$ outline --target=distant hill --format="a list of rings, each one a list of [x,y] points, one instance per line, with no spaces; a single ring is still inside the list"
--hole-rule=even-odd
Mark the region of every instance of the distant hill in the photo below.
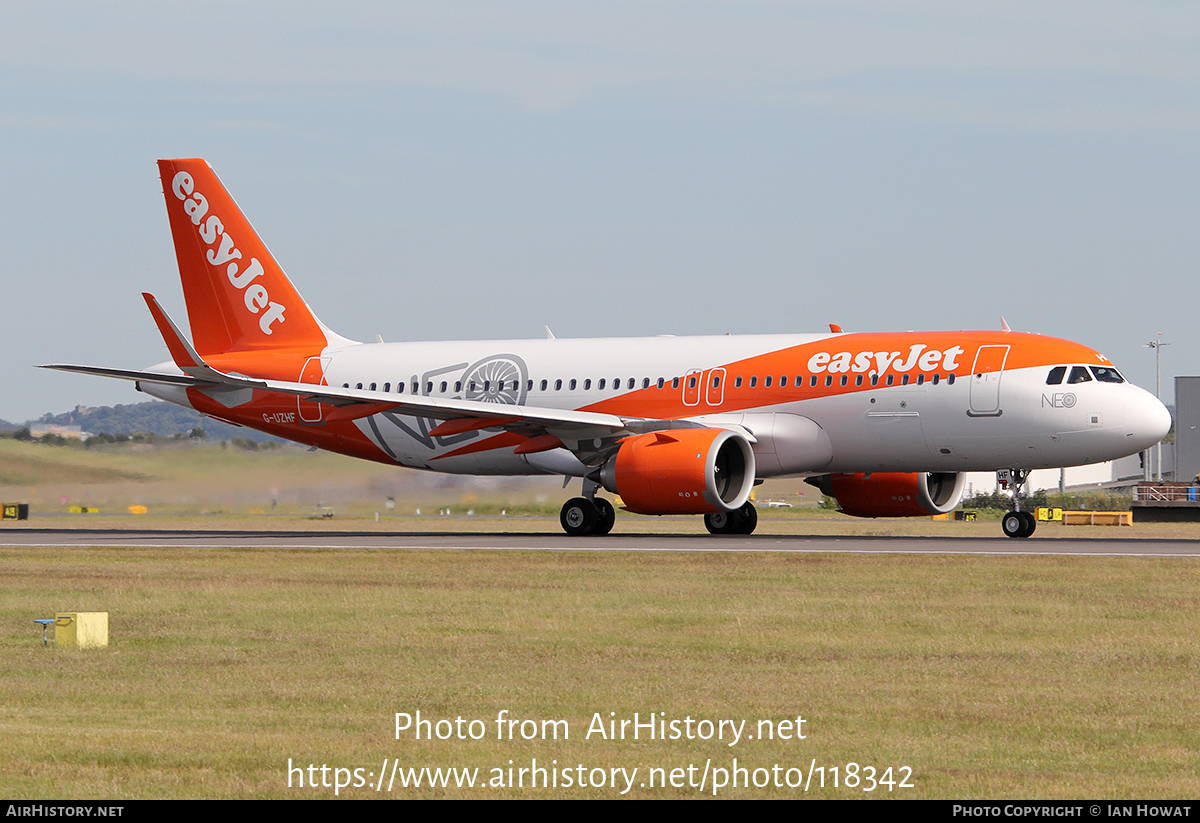
[[[122,434],[149,433],[169,437],[181,432],[187,433],[196,428],[202,428],[208,440],[228,440],[239,437],[261,442],[272,441],[284,442],[278,438],[247,428],[234,426],[201,415],[194,411],[161,401],[150,401],[136,404],[94,407],[77,406],[74,411],[56,415],[48,414],[23,424],[29,426],[41,424],[80,426],[83,431],[93,434],[105,433],[113,435]],[[20,427],[10,424],[12,430]]]

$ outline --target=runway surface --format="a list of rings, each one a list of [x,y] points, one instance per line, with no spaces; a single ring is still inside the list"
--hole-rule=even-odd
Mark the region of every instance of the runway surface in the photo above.
[[[1176,539],[1136,539],[1072,538],[1016,540],[1002,537],[988,538],[851,536],[797,536],[755,535],[750,537],[642,534],[573,539],[561,534],[422,533],[241,531],[173,530],[9,529],[0,529],[0,547],[124,547],[147,548],[222,548],[505,551],[703,552],[852,553],[1081,556],[1176,557],[1200,558],[1200,541]]]

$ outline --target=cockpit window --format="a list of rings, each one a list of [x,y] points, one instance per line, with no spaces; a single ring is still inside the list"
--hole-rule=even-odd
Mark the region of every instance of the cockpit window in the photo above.
[[[1116,369],[1108,367],[1091,367],[1092,372],[1098,381],[1110,383],[1124,383],[1123,378]]]
[[[1080,366],[1074,366],[1071,370],[1068,380],[1068,384],[1077,384],[1086,382],[1090,382],[1092,378],[1086,367]]]
[[[1053,367],[1048,376],[1046,382],[1047,385],[1057,385],[1061,384],[1066,373],[1067,367],[1064,366]]]

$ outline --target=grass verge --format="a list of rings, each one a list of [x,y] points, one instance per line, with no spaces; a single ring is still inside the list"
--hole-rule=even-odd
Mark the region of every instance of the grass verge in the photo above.
[[[826,767],[826,788],[810,787],[807,796],[955,798],[1188,797],[1200,794],[1198,712],[1200,565],[1196,560],[1012,557],[203,550],[0,549],[0,641],[6,663],[0,672],[0,794],[15,798],[332,797],[333,788],[288,788],[288,763],[364,770],[373,784],[387,757],[411,766],[478,768],[483,781],[536,760],[540,766],[638,769],[629,797],[694,797],[703,768],[792,768]],[[635,713],[671,720],[745,720],[752,735],[759,720],[805,719],[804,740],[608,740],[584,737],[593,718],[632,720]],[[59,610],[108,610],[112,645],[102,650],[45,649],[32,620]],[[396,740],[394,714],[419,711],[424,719],[481,719],[487,731],[481,740]],[[390,797],[611,797],[620,789],[565,787],[556,788],[398,788]],[[832,786],[832,766],[876,767],[912,767],[912,789]],[[496,740],[495,718],[505,709],[513,719],[567,720],[568,740]],[[684,769],[683,787],[642,788],[651,768]],[[800,790],[772,786],[720,790],[723,797],[798,796]],[[339,796],[378,797],[373,788],[351,788]]]

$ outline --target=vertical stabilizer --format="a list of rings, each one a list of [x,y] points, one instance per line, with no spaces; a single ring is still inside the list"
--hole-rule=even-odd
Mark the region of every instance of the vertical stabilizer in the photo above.
[[[195,349],[202,357],[229,352],[300,348],[321,351],[333,338],[312,313],[205,160],[194,158],[158,161]]]

